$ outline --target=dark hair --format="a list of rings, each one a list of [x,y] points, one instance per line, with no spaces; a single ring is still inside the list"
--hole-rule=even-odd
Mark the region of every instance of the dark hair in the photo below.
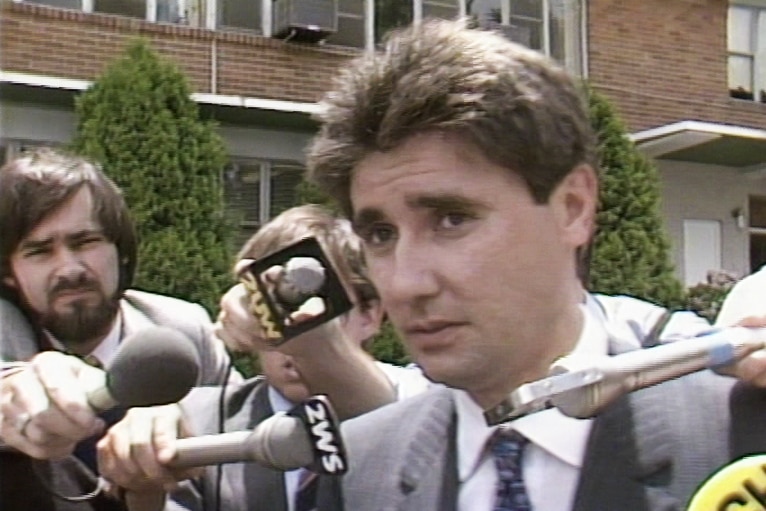
[[[393,34],[387,40],[384,52],[360,57],[346,65],[336,80],[334,89],[325,95],[318,118],[322,126],[308,151],[309,178],[337,200],[346,214],[351,215],[350,190],[351,173],[360,160],[371,152],[390,150],[415,134],[427,132],[450,132],[470,140],[490,161],[521,175],[537,203],[545,203],[555,187],[577,164],[590,164],[595,168],[595,138],[585,109],[581,90],[563,69],[541,54],[512,42],[493,32],[467,28],[465,21],[430,20]]]
[[[35,227],[72,197],[84,186],[89,187],[94,203],[94,214],[104,232],[106,239],[115,244],[120,262],[119,273],[120,277],[118,292],[121,293],[131,285],[137,263],[137,241],[135,229],[125,202],[117,186],[94,164],[80,157],[47,148],[40,148],[10,161],[0,169],[0,262],[0,281],[11,274],[10,259],[19,244]],[[0,293],[13,300],[17,298],[14,290],[0,282]]]
[[[352,232],[350,221],[337,217],[324,207],[309,204],[291,208],[281,213],[266,224],[245,243],[237,256],[238,259],[250,258],[255,259],[261,258],[309,236],[316,237],[342,281],[354,291],[357,306],[364,310],[368,309],[373,301],[378,299],[377,291],[368,277],[359,238]]]

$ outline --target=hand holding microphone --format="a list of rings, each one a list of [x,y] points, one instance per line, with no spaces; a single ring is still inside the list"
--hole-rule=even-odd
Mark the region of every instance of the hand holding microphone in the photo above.
[[[57,352],[44,352],[35,356],[23,370],[0,380],[0,409],[3,419],[0,423],[0,436],[6,445],[39,459],[56,459],[70,454],[78,442],[101,431],[104,423],[95,414],[119,404],[125,407],[161,404],[178,400],[196,383],[198,369],[198,356],[195,349],[187,339],[174,330],[157,327],[140,332],[123,340],[119,352],[106,372],[90,366],[77,358]]]
[[[127,494],[135,500],[142,499],[135,509],[162,509],[162,505],[146,504],[143,499],[164,503],[163,492],[173,490],[177,482],[195,475],[189,468],[228,463],[254,462],[273,469],[285,471],[308,466],[320,474],[343,474],[347,467],[345,451],[340,435],[338,418],[325,396],[313,396],[286,413],[278,413],[261,422],[252,430],[212,434],[194,437],[186,430],[179,405],[130,410],[125,419],[112,428],[99,443],[99,465],[104,476],[116,485],[132,490]]]

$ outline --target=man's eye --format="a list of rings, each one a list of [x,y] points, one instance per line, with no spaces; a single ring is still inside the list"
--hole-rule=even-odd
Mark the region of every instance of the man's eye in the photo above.
[[[36,247],[38,248],[33,248],[22,251],[22,256],[27,258],[32,257],[42,256],[48,254],[51,250],[45,247]]]
[[[366,229],[363,236],[364,241],[371,245],[380,245],[388,242],[395,237],[395,232],[392,227],[385,225],[374,225],[367,229]]]
[[[439,220],[439,227],[445,229],[449,229],[457,227],[463,224],[471,218],[468,214],[460,212],[450,212],[452,213],[447,213],[441,216]]]
[[[98,243],[103,240],[102,239],[101,237],[97,237],[93,236],[95,237],[82,238],[84,239],[79,240],[74,244],[79,247],[80,247],[89,245],[97,243]]]

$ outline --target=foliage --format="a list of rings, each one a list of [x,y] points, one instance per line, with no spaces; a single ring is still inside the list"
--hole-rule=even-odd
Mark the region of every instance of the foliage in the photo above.
[[[77,131],[73,146],[74,150],[101,163],[105,171],[122,189],[137,225],[140,244],[135,287],[202,303],[210,312],[214,311],[222,292],[230,283],[229,271],[230,261],[228,237],[231,229],[225,219],[223,191],[220,176],[226,161],[225,146],[211,124],[200,119],[197,105],[190,97],[190,88],[184,75],[171,63],[159,57],[144,40],[140,39],[129,44],[123,56],[112,62],[92,86],[76,100]]]
[[[296,189],[296,194],[299,204],[319,204],[336,213],[340,210],[336,202],[336,201],[324,192],[317,186],[304,178],[298,185]]]
[[[588,94],[591,122],[598,136],[601,163],[600,178],[599,210],[590,266],[589,289],[606,294],[627,294],[675,308],[683,303],[683,288],[674,275],[669,255],[670,246],[659,209],[660,202],[659,175],[655,167],[639,152],[628,138],[625,127],[607,100],[591,89]]]
[[[368,348],[368,350],[375,359],[397,365],[405,365],[410,362],[410,358],[405,349],[399,337],[390,322],[386,321],[382,326],[381,330],[375,337]]]
[[[723,271],[709,272],[707,282],[699,284],[688,289],[685,304],[686,309],[693,311],[714,323],[726,296],[737,281],[735,276]]]

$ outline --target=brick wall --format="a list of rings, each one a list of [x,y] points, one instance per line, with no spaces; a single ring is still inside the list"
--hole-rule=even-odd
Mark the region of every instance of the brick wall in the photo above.
[[[612,99],[632,132],[684,120],[696,120],[746,126],[766,129],[766,105],[729,98],[727,84],[726,25],[728,0],[589,0],[588,7],[589,78],[596,88]]]
[[[187,75],[195,92],[203,92],[305,102],[315,102],[327,88],[334,70],[356,52],[347,49],[292,43],[246,34],[221,32],[175,25],[153,24],[140,20],[100,14],[89,14],[24,3],[12,3],[6,0],[0,11],[0,69],[7,72],[18,72],[76,79],[93,80],[111,59],[119,56],[127,41],[138,35],[149,38],[157,51],[174,60]]]

